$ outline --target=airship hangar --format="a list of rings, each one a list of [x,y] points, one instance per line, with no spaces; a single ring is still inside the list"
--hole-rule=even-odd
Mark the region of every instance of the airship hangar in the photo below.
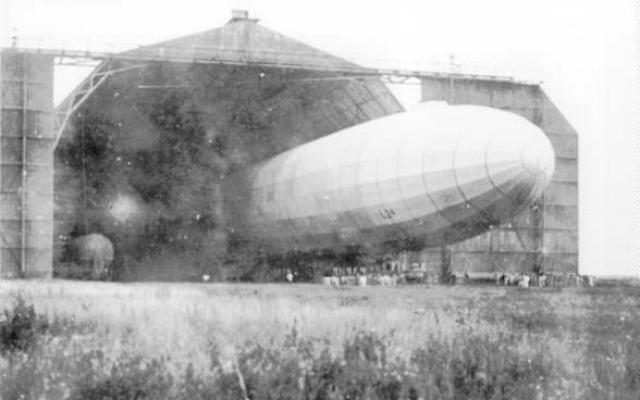
[[[426,71],[382,70],[360,66],[270,30],[243,11],[234,11],[230,22],[219,28],[116,54],[21,47],[2,49],[2,126],[1,131],[0,276],[5,277],[45,278],[53,276],[69,261],[68,242],[89,233],[101,233],[114,244],[116,279],[180,279],[207,271],[217,280],[236,278],[248,268],[279,263],[257,246],[234,239],[233,206],[224,183],[230,175],[282,153],[343,130],[405,111],[385,83],[419,80],[423,102],[444,101],[451,105],[485,106],[516,113],[543,130],[555,152],[555,170],[543,194],[514,215],[470,238],[433,247],[401,249],[364,261],[374,267],[407,270],[492,272],[496,271],[566,273],[578,273],[578,135],[539,84],[498,76]],[[53,107],[53,72],[55,61],[100,60],[99,65],[59,106]],[[323,269],[327,254],[319,252],[304,256],[301,261]]]

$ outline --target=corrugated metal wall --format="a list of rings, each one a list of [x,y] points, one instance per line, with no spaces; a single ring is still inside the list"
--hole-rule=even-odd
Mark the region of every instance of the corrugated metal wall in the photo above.
[[[53,58],[48,56],[5,51],[1,55],[1,84],[2,88],[0,142],[1,195],[0,200],[0,277],[26,277],[31,278],[50,277],[52,272],[53,196]]]
[[[578,272],[578,138],[576,132],[549,98],[539,86],[510,82],[440,77],[422,78],[422,101],[447,101],[451,104],[472,104],[489,106],[513,112],[526,118],[543,129],[553,145],[556,155],[556,166],[553,178],[539,204],[535,204],[505,224],[477,237],[450,246],[452,269],[456,272],[487,272],[498,271],[531,272],[540,267],[544,272]],[[432,269],[440,267],[441,249],[428,249],[419,254],[412,254],[410,260],[432,260],[427,265]]]

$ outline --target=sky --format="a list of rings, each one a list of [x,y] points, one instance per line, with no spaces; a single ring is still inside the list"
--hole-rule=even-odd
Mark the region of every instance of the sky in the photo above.
[[[636,275],[640,273],[640,62],[638,20],[640,4],[632,0],[548,0],[526,1],[504,0],[397,0],[393,1],[199,0],[164,1],[152,0],[0,0],[0,41],[7,46],[12,35],[18,36],[18,42],[60,47],[115,51],[215,28],[229,21],[230,9],[246,9],[266,27],[366,66],[381,67],[437,69],[447,68],[451,55],[461,72],[512,75],[519,79],[538,82],[579,133],[580,272],[604,275]],[[75,67],[57,69],[55,86],[56,100],[61,99],[89,70]],[[419,101],[419,86],[406,85],[392,88],[399,99],[407,105]]]

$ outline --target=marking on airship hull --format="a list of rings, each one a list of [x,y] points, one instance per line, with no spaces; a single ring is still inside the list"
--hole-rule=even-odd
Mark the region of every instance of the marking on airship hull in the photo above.
[[[399,196],[395,193],[401,193],[397,180],[397,153],[393,156],[380,160],[380,158],[376,158],[376,178],[375,183],[378,193],[378,198],[380,201],[380,205],[383,206],[383,211],[377,214],[384,224],[388,220],[394,221],[397,212],[384,212],[384,209],[389,209],[389,199],[401,199],[402,195]],[[386,164],[390,164],[385,167],[392,167],[396,172],[391,174],[389,179],[383,179],[386,177],[382,172]]]
[[[396,214],[395,210],[392,208],[386,208],[379,211],[379,212],[383,219],[393,219],[393,218]]]

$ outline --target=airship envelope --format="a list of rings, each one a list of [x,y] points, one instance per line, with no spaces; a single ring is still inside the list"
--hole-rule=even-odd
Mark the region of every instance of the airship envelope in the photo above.
[[[249,198],[242,214],[242,234],[249,238],[272,246],[299,250],[361,244],[394,244],[398,247],[428,247],[459,241],[476,235],[508,219],[539,197],[551,179],[555,157],[552,147],[544,132],[524,118],[512,113],[482,106],[462,105],[451,106],[444,103],[425,103],[408,111],[367,122],[321,138],[280,154],[248,169],[241,180],[248,185]]]

